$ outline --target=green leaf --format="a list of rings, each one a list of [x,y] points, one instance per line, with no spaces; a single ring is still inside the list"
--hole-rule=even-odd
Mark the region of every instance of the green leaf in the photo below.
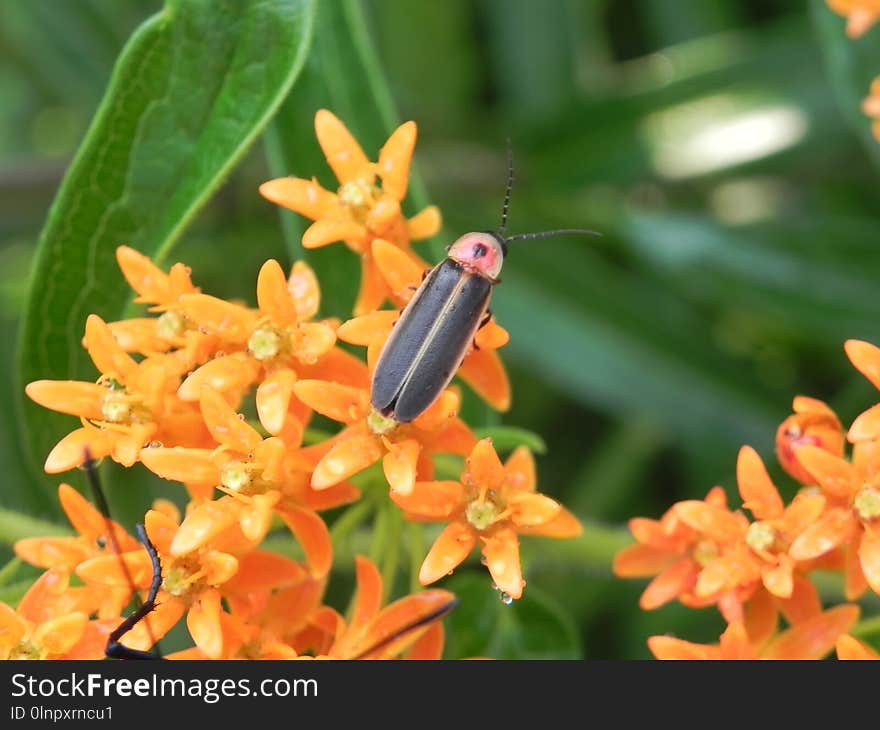
[[[817,34],[821,44],[828,74],[841,112],[856,132],[874,163],[880,165],[880,145],[872,133],[870,119],[860,111],[862,100],[868,96],[871,81],[880,74],[880,45],[877,41],[878,27],[874,28],[858,39],[850,39],[845,32],[846,19],[832,12],[824,0],[812,0],[811,7]]]
[[[19,385],[38,379],[96,378],[81,343],[86,317],[92,312],[110,320],[119,317],[131,295],[115,261],[115,248],[126,243],[160,260],[260,133],[293,84],[304,61],[311,34],[314,0],[168,0],[164,10],[139,27],[123,50],[90,129],[62,183],[41,236],[32,278],[32,288],[20,334]],[[22,398],[21,419],[35,472],[57,439],[75,426],[70,417],[57,417]]]
[[[509,605],[505,604],[486,573],[476,573],[462,573],[453,577],[444,585],[458,597],[459,604],[446,620],[448,629],[446,656],[455,659],[477,657],[501,659],[581,659],[579,638],[571,618],[551,598],[532,586],[527,587],[522,598]]]
[[[20,539],[31,537],[65,536],[71,534],[70,529],[22,514],[13,510],[0,509],[0,544],[12,545]]]
[[[504,426],[493,426],[473,430],[477,438],[492,438],[495,449],[502,453],[511,451],[519,446],[526,446],[534,453],[543,454],[547,452],[546,442],[540,435],[524,428]]]
[[[335,0],[319,4],[316,18],[314,50],[309,56],[300,80],[281,108],[266,135],[266,150],[272,176],[317,177],[327,189],[336,190],[338,183],[332,175],[317,143],[314,128],[314,116],[318,109],[327,108],[341,119],[370,158],[375,160],[379,150],[400,120],[369,34],[361,3],[354,0]],[[311,251],[303,251],[300,241],[305,219],[283,208],[280,213],[290,258],[305,259],[315,269],[325,294],[322,303],[324,315],[350,317],[360,275],[358,258],[342,244],[336,244]],[[426,206],[427,195],[418,175],[412,174],[405,210],[409,216]],[[436,258],[443,250],[431,246],[430,250]]]

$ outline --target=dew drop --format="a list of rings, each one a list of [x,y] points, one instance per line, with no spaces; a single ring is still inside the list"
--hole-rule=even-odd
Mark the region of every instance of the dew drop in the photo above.
[[[501,591],[500,595],[500,599],[503,604],[507,605],[511,605],[514,599],[511,595],[503,591]]]
[[[244,421],[246,420],[246,416],[244,414],[240,413],[238,415],[237,413],[237,417],[240,421]]]

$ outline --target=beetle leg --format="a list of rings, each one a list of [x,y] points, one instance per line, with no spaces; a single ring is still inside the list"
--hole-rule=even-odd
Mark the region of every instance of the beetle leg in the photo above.
[[[492,318],[492,314],[491,309],[487,308],[479,325],[477,331],[481,330]],[[476,340],[476,336],[475,336],[472,343],[472,350],[480,350]]]

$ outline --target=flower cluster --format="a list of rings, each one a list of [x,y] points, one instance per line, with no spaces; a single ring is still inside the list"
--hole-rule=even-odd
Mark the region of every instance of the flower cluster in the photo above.
[[[144,317],[108,323],[96,315],[88,317],[83,342],[99,374],[94,382],[41,380],[28,384],[26,394],[39,405],[80,418],[80,425],[53,447],[44,464],[47,473],[61,473],[92,459],[109,458],[127,467],[138,463],[161,478],[182,485],[183,511],[168,499],[155,502],[142,521],[162,567],[157,606],[123,638],[127,647],[144,652],[184,619],[194,646],[172,656],[183,658],[439,657],[444,641],[438,619],[454,602],[454,595],[442,589],[421,590],[381,608],[396,561],[389,556],[399,546],[384,534],[383,575],[369,559],[356,557],[357,590],[348,621],[324,602],[325,587],[334,562],[334,542],[322,512],[348,505],[338,524],[351,526],[371,513],[395,512],[414,522],[445,522],[417,577],[426,586],[453,571],[479,543],[492,579],[506,601],[521,597],[524,584],[519,555],[519,534],[572,537],[582,528],[559,503],[536,492],[535,463],[522,446],[502,465],[490,439],[479,440],[459,416],[460,387],[448,387],[413,423],[401,424],[375,413],[370,406],[370,374],[387,337],[427,269],[409,245],[438,231],[441,216],[433,206],[407,220],[402,211],[417,128],[411,121],[396,129],[373,163],[336,116],[322,109],[314,119],[319,143],[341,186],[335,194],[312,180],[281,178],[260,187],[263,196],[315,220],[302,237],[306,249],[341,241],[360,255],[363,280],[352,320],[320,319],[320,286],[311,267],[299,260],[288,273],[273,259],[259,269],[254,307],[201,292],[182,263],[164,271],[136,250],[122,246],[116,253],[121,272],[147,310]],[[101,657],[108,636],[137,592],[145,595],[155,575],[150,551],[66,484],[58,495],[76,536],[22,539],[14,548],[21,559],[46,571],[16,611],[4,606],[0,650],[6,657]],[[457,375],[498,411],[510,407],[510,385],[497,351],[509,337],[491,318],[479,331]],[[460,481],[437,479],[434,455],[458,457],[465,463]],[[341,424],[332,434],[309,430],[314,413]],[[289,544],[300,560],[270,548]],[[366,348],[363,360],[351,354],[352,346]]]
[[[860,616],[856,601],[868,590],[880,595],[880,404],[859,415],[845,433],[835,412],[822,401],[798,396],[793,403],[793,413],[780,426],[776,435],[776,450],[780,465],[800,487],[787,504],[770,477],[759,454],[747,445],[740,450],[735,471],[742,509],[731,509],[722,487],[714,487],[703,500],[687,500],[674,504],[659,520],[637,518],[630,521],[630,529],[637,542],[616,555],[614,573],[624,577],[653,577],[639,600],[642,608],[649,611],[676,599],[688,607],[716,606],[728,624],[717,645],[699,645],[668,636],[652,636],[648,646],[657,658],[820,658],[837,646],[839,658],[864,657],[873,651],[848,634]],[[850,339],[845,349],[853,365],[880,389],[880,347]],[[841,573],[846,603],[823,611],[819,592],[812,578],[818,569]],[[783,616],[789,628],[779,631],[779,617]]]

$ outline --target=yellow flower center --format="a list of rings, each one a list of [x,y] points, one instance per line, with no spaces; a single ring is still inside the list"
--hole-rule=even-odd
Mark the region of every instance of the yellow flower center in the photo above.
[[[700,565],[704,567],[710,563],[718,557],[719,553],[718,547],[713,541],[707,540],[702,540],[696,544],[692,553],[694,560]]]
[[[338,191],[338,199],[341,204],[349,208],[353,214],[362,214],[375,203],[376,190],[369,184],[362,180],[355,180],[343,184]]]
[[[492,501],[475,500],[469,503],[465,511],[465,516],[468,522],[476,529],[482,531],[486,529],[493,524],[501,512],[498,506]]]
[[[24,639],[12,648],[8,657],[11,660],[38,660],[43,659],[45,655],[42,649],[26,639]]]
[[[186,594],[191,590],[193,583],[199,579],[202,575],[201,571],[193,572],[188,569],[187,566],[178,564],[168,569],[163,579],[163,588],[170,594],[176,597],[180,597]]]
[[[158,336],[167,340],[172,340],[178,338],[183,332],[185,328],[185,319],[180,313],[172,311],[166,311],[157,319],[156,328]]]
[[[763,522],[755,522],[750,525],[746,533],[745,540],[747,545],[753,550],[757,552],[765,551],[772,547],[776,540],[777,534],[775,529],[770,525]]]
[[[103,399],[101,409],[102,415],[105,420],[112,423],[121,423],[130,420],[131,416],[131,405],[129,397],[126,393],[118,391],[110,391]]]
[[[863,487],[857,494],[853,503],[854,508],[860,518],[864,520],[871,520],[880,517],[880,490],[874,487]]]
[[[275,357],[280,353],[282,344],[282,339],[280,334],[276,330],[267,328],[259,328],[252,333],[248,341],[248,350],[255,359],[263,361],[271,359]]]
[[[393,430],[398,424],[394,419],[386,417],[377,411],[372,409],[366,420],[367,426],[372,433],[376,435],[383,435]]]
[[[240,461],[234,461],[226,464],[221,471],[221,484],[225,487],[233,491],[239,491],[250,485],[251,481],[250,471],[247,464]]]

